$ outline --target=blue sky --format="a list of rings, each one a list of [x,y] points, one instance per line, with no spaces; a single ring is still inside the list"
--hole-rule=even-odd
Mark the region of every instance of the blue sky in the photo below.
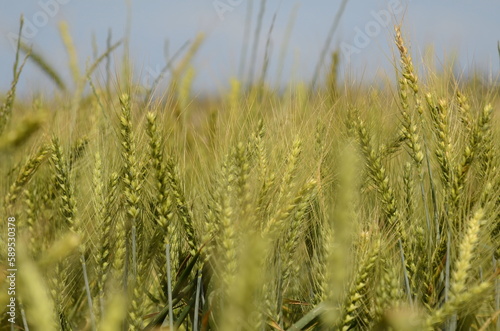
[[[456,72],[467,73],[474,69],[492,72],[493,77],[498,76],[500,59],[496,45],[500,37],[500,2],[491,0],[473,1],[388,0],[384,1],[349,0],[330,49],[341,48],[341,71],[348,73],[352,80],[369,80],[393,77],[394,49],[392,41],[394,23],[402,21],[404,34],[410,42],[414,59],[419,62],[428,49],[433,49],[433,59],[438,65],[454,57]],[[181,1],[149,0],[130,0],[132,7],[130,50],[136,73],[144,83],[153,80],[165,63],[165,45],[167,41],[170,56],[187,41],[194,39],[199,32],[205,33],[205,40],[194,61],[196,72],[195,89],[212,91],[225,88],[230,77],[238,76],[248,2],[241,0],[189,0]],[[67,21],[76,45],[82,69],[92,57],[92,39],[96,40],[100,53],[105,49],[107,34],[111,28],[114,41],[124,37],[127,13],[127,0],[18,0],[0,0],[0,90],[7,90],[12,77],[11,69],[15,54],[8,37],[18,31],[19,17],[23,12],[26,22],[25,41],[47,57],[69,84],[70,80],[67,57],[58,30],[59,21]],[[268,80],[276,84],[278,73],[282,68],[281,80],[305,81],[310,80],[329,30],[341,1],[315,0],[267,0],[260,39],[257,50],[256,72],[260,73],[268,34],[274,14],[276,19],[271,36],[271,53]],[[21,78],[20,87],[21,93],[54,90],[53,86],[35,66],[28,64]],[[253,16],[251,30],[253,36],[261,0],[254,0],[252,7]],[[290,37],[286,38],[288,25],[295,15]],[[114,54],[117,60],[121,58],[123,47]],[[103,77],[102,67],[95,77]],[[248,49],[254,45],[250,38]]]

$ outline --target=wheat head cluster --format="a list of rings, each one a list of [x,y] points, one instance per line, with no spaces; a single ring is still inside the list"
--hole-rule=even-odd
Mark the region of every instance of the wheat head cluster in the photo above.
[[[235,78],[227,95],[203,99],[194,97],[190,89],[196,72],[190,63],[202,40],[194,41],[172,71],[172,78],[165,92],[154,96],[134,81],[127,64],[113,84],[100,84],[93,73],[118,45],[111,45],[84,74],[78,71],[77,56],[66,26],[60,27],[69,56],[76,88],[52,96],[36,95],[30,100],[16,98],[16,86],[26,61],[35,61],[56,82],[60,80],[38,53],[23,57],[26,49],[19,41],[11,88],[0,99],[1,238],[6,235],[6,217],[17,218],[17,313],[15,325],[8,323],[8,314],[1,314],[1,330],[184,330],[499,330],[500,305],[499,264],[500,252],[500,195],[498,110],[500,106],[499,90],[468,79],[458,80],[451,71],[431,70],[419,80],[415,62],[398,26],[394,32],[396,85],[372,88],[337,84],[338,54],[334,54],[326,85],[313,90],[299,83],[278,92],[262,82],[248,88]],[[0,310],[8,305],[6,267],[3,262],[0,267]],[[6,261],[7,250],[1,247],[1,260]]]

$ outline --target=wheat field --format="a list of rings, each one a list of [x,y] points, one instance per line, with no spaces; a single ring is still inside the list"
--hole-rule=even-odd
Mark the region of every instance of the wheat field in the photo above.
[[[77,89],[52,96],[39,95],[30,100],[16,98],[16,85],[26,60],[44,64],[35,54],[25,60],[22,43],[18,47],[11,89],[0,96],[1,243],[8,243],[8,219],[15,219],[15,323],[11,324],[8,305],[11,301],[7,245],[2,244],[0,275],[1,330],[224,330],[500,330],[499,260],[500,256],[499,91],[472,79],[460,80],[448,71],[433,71],[420,80],[408,44],[397,26],[394,32],[396,86],[360,87],[337,83],[335,53],[323,86],[313,89],[306,84],[292,84],[281,93],[262,83],[247,87],[235,78],[227,95],[206,99],[194,98],[191,89],[194,69],[189,65],[202,39],[193,43],[175,67],[167,90],[154,96],[125,70],[108,86],[92,79],[92,72],[116,48],[112,45],[84,74],[72,71]]]

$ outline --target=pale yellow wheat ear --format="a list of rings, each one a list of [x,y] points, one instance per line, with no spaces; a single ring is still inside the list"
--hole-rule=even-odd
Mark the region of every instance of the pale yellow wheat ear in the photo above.
[[[77,234],[71,231],[67,231],[62,235],[46,250],[41,258],[38,263],[41,267],[46,268],[52,267],[55,264],[63,260],[75,252],[82,242],[82,238]]]
[[[179,106],[184,110],[183,113],[187,109],[189,105],[192,101],[191,96],[191,91],[194,78],[195,78],[196,72],[193,66],[189,66],[186,71],[181,80],[179,84]]]
[[[62,21],[59,25],[59,31],[65,47],[69,60],[69,66],[72,76],[74,83],[78,84],[81,78],[81,74],[80,71],[78,58],[77,51],[70,33],[68,22]]]
[[[31,116],[22,119],[21,122],[16,124],[15,128],[5,133],[4,135],[0,136],[0,152],[4,151],[5,152],[13,148],[20,148],[23,144],[28,143],[30,139],[41,127],[43,123],[43,118],[40,116]]]
[[[70,134],[72,133],[77,119],[79,107],[82,100],[86,83],[90,80],[91,76],[101,62],[109,56],[121,43],[121,41],[112,44],[108,43],[108,48],[92,62],[90,62],[84,72],[82,73],[78,57],[78,53],[73,39],[71,35],[69,26],[66,21],[61,21],[59,25],[59,32],[67,53],[69,63],[68,66],[71,73],[75,89],[72,96],[71,103],[71,119]],[[49,66],[43,58],[37,54],[35,54],[34,62],[51,77],[61,90],[65,90],[66,88],[62,80],[53,68]]]
[[[239,108],[242,88],[241,83],[238,79],[234,78],[232,78],[230,82],[230,92],[228,96],[229,108],[230,106],[231,112],[236,112]]]
[[[19,281],[19,295],[23,303],[27,316],[29,316],[31,321],[36,321],[36,323],[30,323],[30,329],[44,331],[58,330],[56,315],[55,304],[47,290],[47,283],[37,265],[28,257],[28,253],[22,245],[19,245],[18,253],[19,255],[19,268],[24,271],[18,273]]]
[[[173,70],[172,75],[172,79],[168,90],[172,93],[176,93],[178,90],[178,86],[181,82],[181,79],[190,65],[193,58],[197,52],[206,37],[203,33],[199,33],[196,37],[177,66]],[[192,75],[194,74],[194,70],[191,74]]]
[[[70,119],[69,132],[72,136],[76,124],[78,113],[80,103],[83,90],[83,86],[82,82],[81,75],[77,53],[77,51],[70,33],[68,23],[62,20],[59,25],[59,31],[67,53],[69,62],[69,69],[71,73],[73,79],[74,85],[76,89],[72,99],[70,115]]]
[[[339,268],[339,266],[344,266],[349,265],[348,261],[352,261],[353,255],[351,251],[351,247],[354,236],[354,232],[358,227],[357,221],[358,215],[356,211],[357,207],[357,189],[359,185],[357,174],[359,170],[359,161],[358,156],[353,146],[353,142],[348,141],[343,148],[338,154],[340,161],[338,172],[338,187],[335,202],[331,197],[329,203],[334,204],[329,221],[325,226],[325,237],[323,242],[325,253],[325,266],[322,270],[323,275],[321,287],[325,293],[321,296],[327,305],[327,309],[332,313],[324,314],[323,318],[326,324],[332,326],[338,324],[342,314],[338,314],[337,307],[342,304],[344,296],[344,289],[348,282],[349,274],[353,271],[348,268]]]
[[[103,317],[100,322],[98,326],[98,330],[103,331],[114,331],[120,329],[124,324],[126,318],[127,306],[127,297],[119,291],[114,290],[116,291],[109,297],[105,306],[104,311]]]
[[[247,329],[256,329],[262,326],[260,307],[261,305],[259,293],[265,281],[265,262],[261,257],[265,255],[268,248],[263,240],[262,241],[258,233],[252,231],[248,235],[241,249],[240,258],[243,262],[233,278],[227,290],[226,306],[222,313],[223,314],[221,330],[226,331],[231,331],[239,328],[244,320]],[[248,319],[249,316],[254,316],[257,318]]]
[[[421,104],[419,94],[419,85],[418,78],[416,74],[412,58],[404,42],[402,35],[400,26],[395,26],[395,42],[400,54],[401,69],[401,73],[403,78],[407,83],[410,89],[413,93],[415,98],[416,109],[421,115],[423,111]]]

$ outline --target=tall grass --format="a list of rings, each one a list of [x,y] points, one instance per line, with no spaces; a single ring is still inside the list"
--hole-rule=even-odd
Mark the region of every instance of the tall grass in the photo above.
[[[170,325],[179,330],[356,330],[493,329],[498,326],[499,296],[498,280],[500,188],[497,113],[499,99],[493,90],[484,92],[466,81],[420,80],[400,30],[396,28],[395,43],[401,58],[397,86],[370,93],[361,87],[343,95],[335,85],[338,60],[334,54],[327,88],[313,90],[298,86],[281,95],[260,86],[261,98],[240,91],[241,81],[233,80],[230,94],[204,104],[189,94],[194,71],[188,66],[201,41],[200,36],[174,70],[174,78],[165,101],[144,100],[144,89],[128,82],[115,92],[99,88],[98,82],[92,82],[92,94],[74,99],[69,117],[62,101],[33,100],[40,108],[54,108],[51,121],[40,123],[40,129],[30,131],[29,138],[13,142],[5,136],[38,108],[12,103],[19,72],[16,59],[13,88],[6,95],[1,119],[2,127],[1,171],[2,215],[18,218],[19,267],[18,302],[22,304],[26,325],[18,314],[16,327],[37,330],[168,330]],[[0,305],[7,304],[6,277],[2,277]],[[90,74],[83,78],[74,70],[79,95]],[[67,30],[63,28],[74,68],[76,59]],[[59,124],[75,124],[72,131],[56,129]],[[11,328],[2,314],[2,330]],[[6,236],[6,224],[1,222],[2,237]],[[260,22],[254,36],[259,40]],[[7,250],[2,248],[0,255],[5,259]]]

